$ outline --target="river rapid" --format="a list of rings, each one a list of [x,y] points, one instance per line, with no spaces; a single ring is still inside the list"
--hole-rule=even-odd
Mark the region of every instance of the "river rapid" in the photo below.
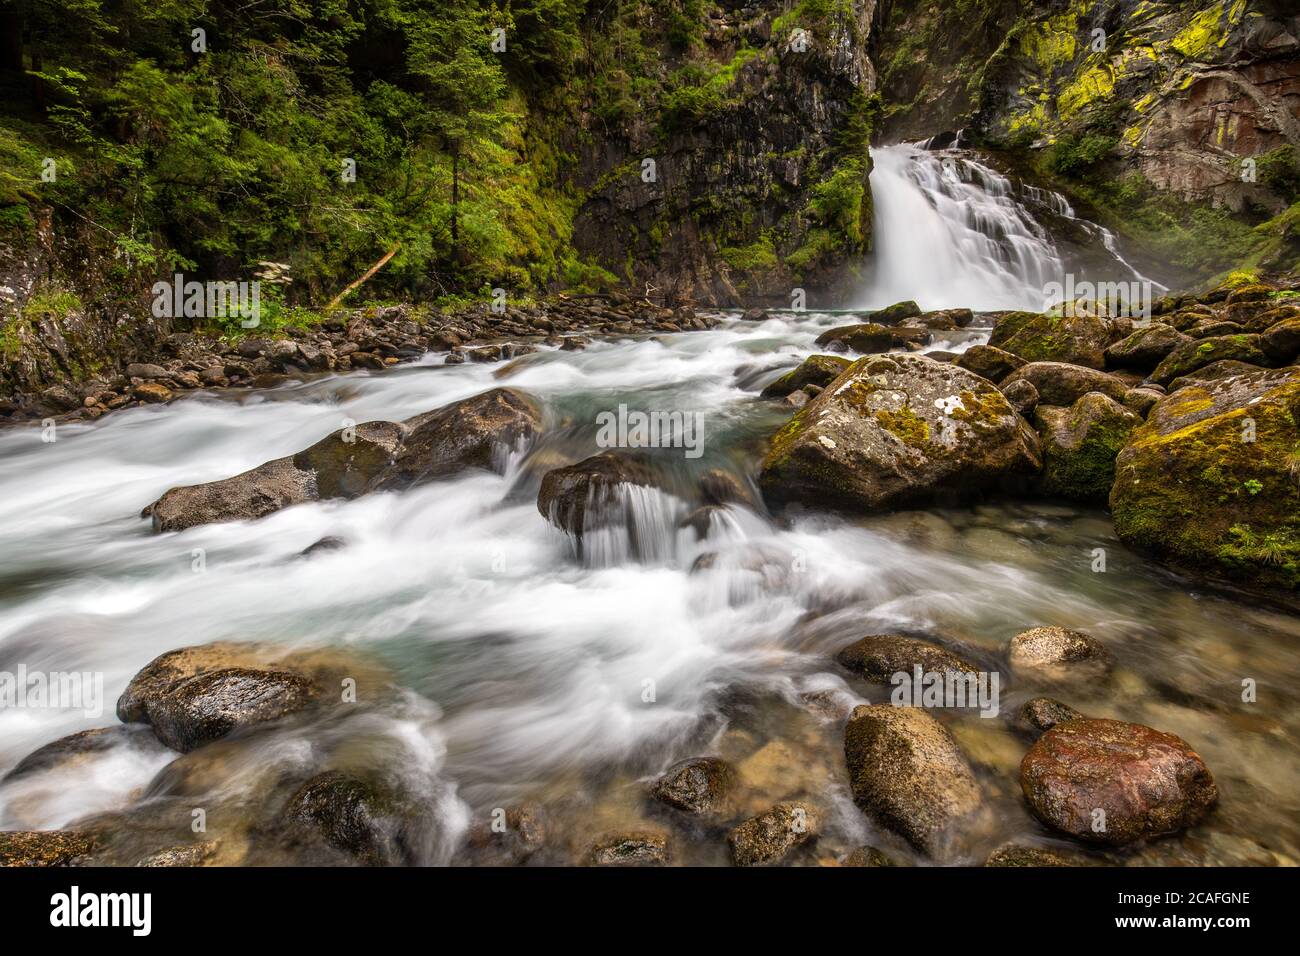
[[[655,492],[640,503],[650,552],[635,560],[617,540],[578,554],[535,506],[542,473],[597,452],[597,413],[615,408],[701,413],[703,455],[663,454],[661,464],[683,485],[711,467],[753,475],[766,438],[791,412],[756,392],[811,353],[818,334],[853,317],[805,311],[748,323],[731,313],[712,331],[598,341],[579,353],[546,348],[505,365],[444,365],[437,355],[389,370],[316,378],[257,393],[210,393],[61,428],[50,444],[36,427],[0,432],[0,668],[102,673],[104,711],[0,708],[0,774],[59,735],[117,723],[112,705],[130,678],[156,655],[184,645],[232,639],[345,650],[387,672],[392,682],[351,721],[290,722],[236,748],[214,745],[180,760],[145,733],[74,764],[0,785],[0,829],[49,829],[146,800],[120,824],[148,847],[160,831],[185,839],[193,805],[209,806],[210,835],[223,840],[223,862],[276,862],[249,835],[280,768],[331,760],[394,767],[434,820],[418,854],[420,863],[463,862],[467,832],[500,808],[528,801],[545,807],[550,835],[538,862],[574,862],[599,834],[675,828],[646,795],[647,784],[678,759],[716,753],[738,765],[745,809],[756,813],[787,797],[812,797],[826,810],[821,838],[792,855],[793,863],[827,862],[867,842],[904,861],[923,862],[851,804],[844,767],[842,721],[853,703],[888,701],[890,690],[852,678],[832,661],[836,650],[868,633],[898,630],[944,634],[994,669],[1010,636],[1037,625],[1085,629],[1113,650],[1119,663],[1110,683],[1048,688],[1003,681],[999,718],[968,711],[938,714],[972,759],[992,812],[962,859],[976,863],[1007,839],[1060,846],[1024,809],[1016,772],[1029,742],[1010,723],[1022,701],[1046,691],[1088,714],[1136,721],[1182,736],[1202,755],[1222,790],[1219,809],[1188,834],[1099,859],[1125,863],[1274,864],[1300,861],[1300,654],[1300,620],[1262,605],[1212,595],[1122,547],[1105,512],[1030,499],[857,518],[807,512],[775,520],[759,510],[731,505],[703,540],[679,525],[685,503]],[[219,479],[305,447],[348,422],[401,419],[504,384],[534,394],[546,409],[547,435],[498,474],[475,473],[402,492],[297,506],[261,519],[156,536],[138,512],[171,486]],[[725,864],[727,842],[714,832],[675,833],[675,863]],[[1010,290],[1005,274],[985,302],[959,287],[922,305],[1014,306],[1036,294],[1032,283]],[[933,349],[959,351],[988,337],[980,324],[958,333],[937,333]],[[304,558],[300,552],[327,535],[345,544]],[[1242,702],[1243,679],[1256,681],[1259,704]],[[902,298],[893,286],[865,298]]]

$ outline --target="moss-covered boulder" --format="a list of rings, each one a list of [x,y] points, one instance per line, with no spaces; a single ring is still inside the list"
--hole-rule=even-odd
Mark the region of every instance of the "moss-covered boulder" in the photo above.
[[[1030,362],[1063,362],[1101,370],[1105,363],[1104,350],[1110,340],[1111,331],[1107,319],[1090,315],[1052,315],[1028,312],[1010,312],[999,318],[990,337],[989,345],[1006,350]]]
[[[1300,353],[1300,314],[1282,320],[1268,327],[1260,336],[1260,349],[1277,363],[1291,363]]]
[[[1017,476],[1037,471],[1040,464],[1037,436],[992,384],[960,368],[914,355],[903,354],[858,360],[801,411],[774,438],[760,471],[759,484],[768,503],[777,507],[796,502],[854,511],[874,511],[972,495]]]
[[[1116,846],[1178,832],[1200,821],[1218,799],[1214,778],[1198,754],[1180,738],[1142,725],[1102,719],[1079,719],[1062,723],[1047,731],[1026,754],[1019,771],[1022,790],[1032,811],[1044,824],[1084,842]]]
[[[850,364],[849,360],[838,356],[822,355],[813,355],[806,359],[796,368],[777,379],[762,390],[761,397],[768,398],[782,398],[809,385],[824,387],[840,375]]]
[[[1300,489],[1295,478],[1300,471],[1300,368],[1257,371],[1183,388],[1158,403],[1118,457],[1110,504],[1117,532],[1126,544],[1188,569],[1225,576],[1251,584],[1292,589],[1300,586]]]
[[[864,323],[833,328],[822,334],[815,341],[815,345],[835,351],[850,351],[862,354],[878,354],[892,349],[926,345],[933,339],[929,329],[914,327],[889,327],[876,323]]]
[[[1260,347],[1260,336],[1256,334],[1235,334],[1237,335],[1218,336],[1187,342],[1177,347],[1163,359],[1150,376],[1150,380],[1163,385],[1212,363],[1227,360],[1238,361],[1258,366],[1267,366],[1275,364]]]
[[[1039,480],[1041,491],[1046,495],[1086,502],[1105,502],[1108,498],[1115,474],[1115,461],[1133,429],[1142,423],[1142,418],[1110,398],[1097,392],[1088,392],[1068,408],[1040,405],[1034,412],[1033,422],[1040,436],[1043,459],[1043,471]]]
[[[922,311],[915,301],[907,300],[870,313],[867,317],[873,322],[884,325],[894,325],[922,315]]]
[[[965,756],[947,730],[929,713],[921,709],[880,704],[856,707],[845,728],[845,751],[852,795],[858,806],[927,855],[943,858],[953,853],[964,825],[970,823],[982,806],[981,792]]]
[[[1002,384],[1003,389],[1018,381],[1027,381],[1036,388],[1041,405],[1070,406],[1085,394],[1093,391],[1121,402],[1129,388],[1122,379],[1101,371],[1072,364],[1056,362],[1034,362],[1020,368],[1007,377]]]
[[[956,359],[955,364],[983,378],[995,383],[1001,382],[1013,372],[1027,364],[1025,359],[997,347],[986,345],[976,345],[968,349]]]
[[[1139,329],[1107,347],[1104,352],[1107,368],[1128,368],[1143,371],[1152,370],[1174,349],[1191,341],[1190,337],[1168,325],[1157,323]]]
[[[1259,366],[1234,360],[1222,360],[1205,366],[1171,381],[1165,391],[1170,394],[1190,385],[1197,385],[1259,371]]]

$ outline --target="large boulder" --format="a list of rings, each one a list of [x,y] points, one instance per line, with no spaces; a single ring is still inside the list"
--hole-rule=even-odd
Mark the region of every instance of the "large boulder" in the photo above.
[[[309,707],[320,696],[320,688],[302,676],[287,672],[240,668],[225,668],[190,678],[156,701],[149,707],[149,720],[158,739],[168,747],[181,752],[188,752],[231,733],[281,718]]]
[[[873,322],[832,328],[818,337],[814,344],[836,351],[850,351],[866,354],[882,353],[894,348],[904,348],[914,344],[924,346],[931,341],[932,335],[928,329],[911,327],[887,327]]]
[[[579,535],[596,528],[625,521],[629,518],[625,490],[632,487],[653,488],[658,486],[658,477],[645,459],[625,452],[608,451],[571,465],[549,471],[544,475],[538,495],[537,506],[541,515],[559,528],[573,535]]]
[[[1033,421],[1041,439],[1043,470],[1039,486],[1046,495],[1087,502],[1106,502],[1115,475],[1115,461],[1133,429],[1142,423],[1141,417],[1101,393],[1091,392],[1082,396],[1069,408],[1041,405],[1035,411]]]
[[[1097,392],[1121,402],[1128,390],[1128,386],[1119,378],[1104,372],[1076,365],[1056,362],[1033,362],[1022,367],[1009,375],[1001,384],[1004,389],[1019,381],[1027,381],[1035,387],[1039,396],[1039,404],[1068,407],[1088,392]]]
[[[915,355],[901,354],[858,360],[801,411],[774,438],[761,468],[759,483],[766,500],[775,507],[795,502],[852,510],[874,511],[928,502],[943,497],[964,497],[996,485],[1011,477],[1036,471],[1040,465],[1037,436],[992,384],[963,369]]]
[[[1106,319],[1090,315],[1055,315],[1026,312],[1011,312],[999,318],[990,336],[989,345],[1008,351],[1030,362],[1060,362],[1100,369],[1105,366],[1104,349],[1110,340],[1111,328]]]
[[[1259,344],[1262,351],[1271,359],[1280,363],[1291,363],[1300,353],[1300,314],[1282,320],[1270,326],[1261,334]]]
[[[980,671],[979,667],[941,646],[926,640],[901,634],[886,633],[867,636],[840,650],[835,659],[843,666],[870,681],[887,685],[895,674],[904,673],[910,677],[918,665],[924,673],[965,674]]]
[[[1180,831],[1200,821],[1218,799],[1217,786],[1201,758],[1181,738],[1140,725],[1113,720],[1084,718],[1061,723],[1044,733],[1023,758],[1020,774],[1021,787],[1032,811],[1045,824],[1084,842],[1116,846]]]
[[[1227,360],[1236,361],[1258,366],[1267,366],[1275,364],[1261,348],[1261,336],[1256,334],[1232,334],[1195,340],[1182,344],[1169,353],[1151,373],[1150,380],[1163,385],[1212,363]]]
[[[853,800],[882,824],[905,837],[917,849],[934,857],[950,855],[960,830],[981,808],[981,793],[968,762],[949,732],[930,714],[921,709],[883,705],[859,705],[852,713],[845,730],[845,751]]]
[[[1300,489],[1296,481],[1300,443],[1300,368],[1257,371],[1182,388],[1158,402],[1118,457],[1110,504],[1118,536],[1128,545],[1186,569],[1228,577],[1250,584],[1293,589],[1300,585]]]
[[[802,389],[809,385],[824,387],[840,375],[850,364],[849,360],[840,357],[827,355],[813,355],[806,359],[795,369],[783,375],[762,390],[761,397],[768,398],[780,398]]]
[[[1190,337],[1164,323],[1156,323],[1139,329],[1104,349],[1107,367],[1136,369],[1142,371],[1151,370],[1173,350],[1192,341]]]
[[[533,437],[541,428],[541,412],[531,399],[510,389],[496,389],[403,422],[371,422],[341,429],[295,455],[270,461],[231,478],[171,489],[143,510],[157,532],[177,531],[205,523],[256,519],[296,504],[326,499],[353,498],[373,490],[400,488],[450,475],[467,468],[493,468],[500,464],[497,457]]]
[[[986,345],[976,345],[969,348],[954,361],[956,365],[992,382],[997,383],[1001,382],[1013,372],[1027,364],[1026,360],[1002,349]]]
[[[393,461],[371,486],[375,490],[400,489],[446,477],[471,468],[504,471],[504,455],[525,446],[543,429],[542,411],[532,398],[513,389],[498,388],[406,420],[404,437]]]

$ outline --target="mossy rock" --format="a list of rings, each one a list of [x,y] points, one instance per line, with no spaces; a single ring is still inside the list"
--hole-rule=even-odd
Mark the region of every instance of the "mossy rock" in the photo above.
[[[1033,385],[1038,392],[1040,404],[1066,407],[1072,405],[1081,397],[1091,392],[1100,393],[1121,402],[1129,389],[1123,380],[1113,375],[1094,369],[1072,364],[1057,362],[1034,362],[1020,368],[1005,379],[1002,384],[1003,390],[1018,381],[1026,381]]]
[[[852,351],[862,354],[877,354],[896,348],[904,348],[913,345],[927,345],[933,337],[928,329],[908,327],[891,328],[875,323],[865,323],[833,328],[819,336],[814,343],[818,346],[840,351]]]
[[[977,345],[970,348],[956,359],[955,364],[994,383],[1000,383],[1014,372],[1028,363],[1020,357],[997,347],[985,345]]]
[[[1039,469],[1038,437],[992,384],[965,370],[915,355],[901,354],[857,360],[776,434],[760,470],[759,483],[767,503],[775,508],[794,503],[852,511],[873,511],[932,502],[942,498],[965,498]]]
[[[1171,326],[1157,323],[1137,330],[1104,350],[1107,367],[1135,369],[1148,372],[1176,348],[1190,341],[1189,337]]]
[[[784,397],[809,385],[824,387],[840,375],[851,364],[848,359],[827,355],[813,355],[806,359],[795,369],[783,375],[762,390],[761,397],[768,398],[779,398]]]
[[[1114,479],[1116,457],[1125,445],[1132,430],[1142,423],[1142,418],[1103,394],[1091,392],[1082,396],[1070,407],[1039,406],[1034,413],[1034,424],[1041,438],[1044,465],[1039,487],[1045,495],[1079,501],[1105,503]]]
[[[908,300],[894,304],[886,308],[872,312],[867,316],[872,322],[884,325],[894,325],[922,315],[922,311],[915,301]]]
[[[1177,347],[1164,358],[1150,376],[1150,380],[1163,385],[1212,363],[1226,360],[1239,361],[1253,365],[1266,367],[1275,364],[1261,348],[1261,337],[1256,334],[1236,334],[1206,338],[1185,343]]]
[[[1181,567],[1261,587],[1293,589],[1300,585],[1300,489],[1295,478],[1300,472],[1300,368],[1257,371],[1183,388],[1158,403],[1118,457],[1110,504],[1117,532],[1124,543]]]
[[[1105,318],[1089,315],[1050,315],[1028,312],[1011,312],[1000,317],[990,337],[989,345],[1008,351],[1030,362],[1062,362],[1101,370],[1105,364],[1104,349],[1111,339],[1111,326]]]

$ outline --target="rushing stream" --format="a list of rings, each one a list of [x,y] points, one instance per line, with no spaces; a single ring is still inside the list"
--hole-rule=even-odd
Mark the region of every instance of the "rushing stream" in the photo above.
[[[1048,623],[1086,629],[1115,651],[1120,665],[1110,685],[1059,688],[1055,695],[1087,713],[1138,721],[1182,736],[1202,754],[1222,790],[1220,809],[1190,833],[1117,858],[1128,862],[1271,863],[1300,861],[1300,782],[1294,742],[1300,723],[1300,622],[1285,614],[1203,593],[1121,547],[1104,512],[1043,502],[995,503],[959,511],[920,511],[856,520],[807,513],[785,523],[734,505],[703,541],[677,524],[685,505],[655,492],[640,503],[651,553],[635,562],[613,543],[582,556],[538,512],[535,495],[543,471],[597,452],[595,415],[618,406],[703,413],[703,456],[665,459],[682,483],[712,467],[752,474],[763,440],[791,411],[756,397],[759,388],[812,352],[815,335],[847,317],[813,312],[746,323],[733,316],[714,331],[598,342],[581,353],[544,349],[508,365],[443,365],[440,355],[384,372],[325,377],[252,394],[210,394],[61,429],[51,444],[34,427],[0,433],[0,668],[104,673],[105,711],[0,710],[0,773],[58,735],[116,723],[111,705],[132,675],[160,652],[227,638],[349,649],[387,669],[399,687],[352,721],[286,725],[238,751],[214,745],[186,758],[187,773],[158,773],[176,757],[148,737],[0,787],[0,829],[56,827],[150,794],[159,808],[131,824],[186,835],[193,804],[255,808],[277,766],[309,762],[313,753],[398,767],[439,820],[421,854],[425,863],[454,860],[469,825],[524,799],[546,806],[553,833],[549,861],[569,861],[598,833],[672,827],[645,797],[646,782],[678,759],[711,752],[736,762],[753,813],[789,796],[810,795],[827,810],[822,838],[795,859],[830,860],[865,841],[915,860],[902,841],[875,827],[849,800],[842,753],[842,717],[851,703],[888,700],[889,690],[848,677],[831,659],[839,648],[870,632],[903,629],[945,633],[996,667],[1002,645],[1019,630]],[[476,473],[405,492],[294,507],[261,520],[154,535],[138,511],[171,486],[218,479],[305,447],[350,420],[402,419],[504,383],[544,402],[548,435],[499,474]],[[1053,252],[1026,222],[1013,267],[998,269],[936,232],[927,286],[905,288],[904,273],[868,297],[990,308],[1029,304]],[[1054,843],[1022,806],[1015,775],[1028,743],[1007,722],[967,712],[940,714],[976,765],[993,812],[969,859],[1008,839]],[[725,863],[723,838],[675,839],[676,862]],[[923,193],[882,189],[881,216],[928,210]],[[210,812],[208,828],[235,852],[244,817]],[[1043,688],[1006,684],[1000,701],[1004,718]],[[988,334],[973,327],[931,347],[959,351]],[[324,535],[344,539],[342,549],[299,555]],[[1257,680],[1260,708],[1241,702],[1242,679]],[[892,156],[879,161],[878,176],[906,178]],[[1094,572],[1096,548],[1106,549],[1106,572]]]

